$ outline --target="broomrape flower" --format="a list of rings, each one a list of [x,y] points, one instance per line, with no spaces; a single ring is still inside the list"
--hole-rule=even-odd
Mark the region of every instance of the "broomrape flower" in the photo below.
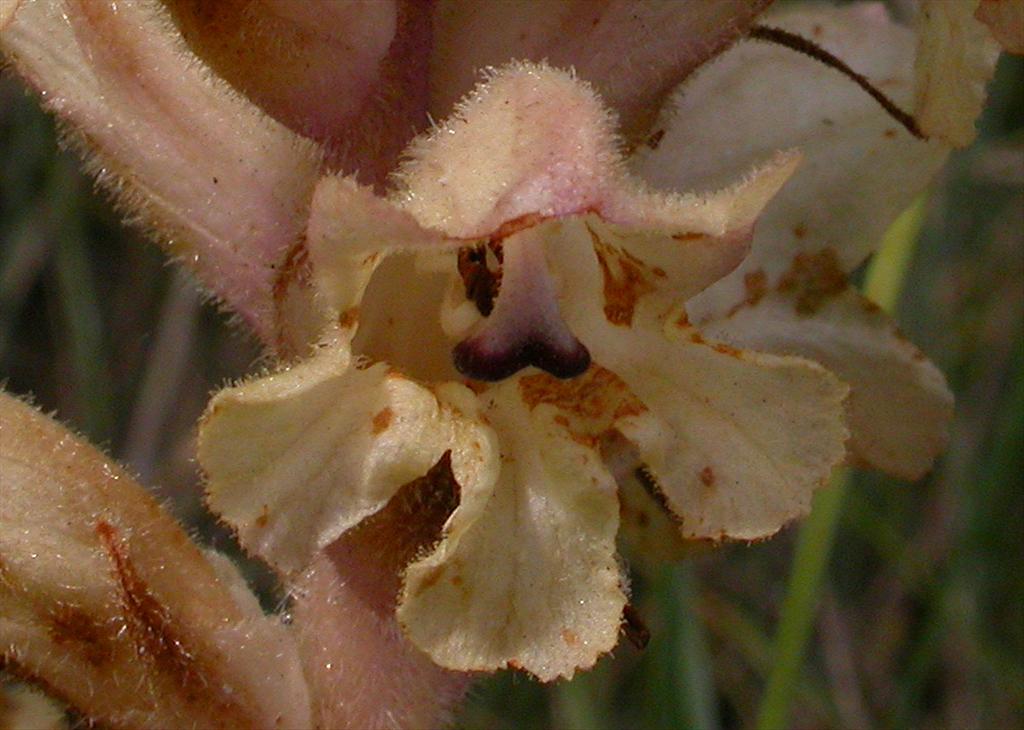
[[[951,143],[966,143],[995,54],[972,4],[929,3],[914,76],[914,36],[874,5],[792,11],[771,21],[826,46],[906,106],[916,90],[916,141],[861,91],[826,67],[775,46],[742,44],[704,68],[667,104],[678,81],[741,36],[766,3],[592,5],[486,3],[289,5],[169,3],[178,28],[152,3],[75,0],[5,5],[3,48],[50,106],[81,133],[99,177],[267,344],[283,366],[218,393],[201,423],[199,449],[211,509],[235,528],[242,545],[274,566],[295,595],[291,628],[264,617],[221,557],[202,558],[141,495],[138,514],[112,498],[124,476],[108,466],[83,467],[80,495],[61,474],[98,459],[54,434],[52,478],[34,488],[25,438],[5,440],[5,459],[21,468],[18,515],[5,515],[0,537],[21,529],[25,539],[2,553],[25,556],[50,524],[68,523],[48,553],[90,568],[74,586],[62,585],[31,560],[7,566],[1,596],[20,620],[0,625],[5,657],[95,716],[141,723],[137,700],[118,695],[107,707],[39,655],[70,646],[97,687],[126,652],[150,658],[130,676],[148,681],[154,722],[170,696],[183,717],[208,717],[213,707],[244,707],[250,724],[423,724],[461,693],[467,671],[519,667],[546,681],[590,666],[617,642],[629,590],[614,548],[620,524],[637,541],[762,539],[807,511],[813,493],[848,454],[909,478],[924,472],[943,445],[952,400],[940,373],[845,281],[887,225],[938,169]],[[5,430],[53,429],[21,404],[6,402]],[[198,616],[188,596],[169,601],[169,585],[195,576],[210,613]],[[413,140],[428,111],[448,120]],[[484,81],[470,90],[476,69],[491,66]]]

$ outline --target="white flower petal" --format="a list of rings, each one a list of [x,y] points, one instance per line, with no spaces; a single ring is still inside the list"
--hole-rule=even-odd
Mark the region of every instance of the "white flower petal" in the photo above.
[[[874,248],[887,228],[935,174],[947,155],[944,144],[915,141],[858,86],[820,63],[780,46],[749,42],[734,47],[699,72],[681,92],[663,121],[665,133],[656,150],[638,151],[635,161],[637,172],[658,187],[705,190],[724,185],[779,149],[799,148],[804,155],[800,169],[766,208],[756,227],[751,254],[735,272],[688,304],[694,322],[727,310],[745,297],[744,278],[752,272],[765,272],[770,283],[788,268],[795,252],[833,248],[844,271],[853,270]],[[844,8],[797,8],[769,17],[769,23],[808,37],[837,55],[905,107],[910,104],[913,87],[914,33],[891,22],[879,4],[859,4]]]
[[[52,420],[7,395],[0,395],[0,471],[4,475],[0,516],[0,660],[41,681],[89,719],[117,727],[206,727],[214,717],[225,727],[309,727],[309,701],[293,643],[279,623],[259,613],[253,597],[239,601],[246,591],[236,578],[214,570],[184,532],[126,472]]]
[[[941,372],[912,344],[902,337],[886,314],[849,287],[839,292],[820,299],[813,312],[799,312],[797,294],[772,291],[724,319],[709,323],[704,332],[735,345],[774,353],[799,355],[819,361],[852,387],[847,412],[851,436],[849,447],[854,457],[867,465],[907,479],[920,479],[946,445],[954,400]]]
[[[192,56],[159,5],[148,0],[37,0],[23,5],[0,37],[0,48],[12,58],[15,68],[38,90],[48,108],[77,132],[73,139],[95,154],[92,168],[131,214],[156,231],[164,243],[200,275],[201,280],[248,322],[268,342],[271,338],[274,267],[302,232],[304,214],[319,162],[313,147],[267,117],[214,76]]]
[[[200,428],[199,459],[208,477],[208,505],[237,530],[241,544],[286,573],[305,568],[315,551],[335,540],[345,531],[382,508],[401,486],[423,475],[450,449],[455,476],[461,484],[469,484],[492,467],[490,435],[446,401],[447,396],[458,398],[461,387],[453,384],[437,394],[380,364],[365,367],[353,365],[345,346],[337,342],[324,346],[316,356],[289,369],[221,391],[211,402]],[[471,411],[473,401],[462,396],[463,405]]]
[[[619,515],[614,483],[593,445],[575,441],[554,407],[538,402],[531,407],[524,402],[523,377],[490,388],[481,396],[487,401],[486,416],[499,435],[502,451],[501,469],[494,480],[471,487],[463,484],[461,502],[446,526],[445,534],[435,551],[409,566],[397,615],[410,639],[440,664],[453,669],[490,671],[507,666],[523,669],[546,681],[573,675],[576,669],[588,667],[616,644],[625,600],[614,548]]]

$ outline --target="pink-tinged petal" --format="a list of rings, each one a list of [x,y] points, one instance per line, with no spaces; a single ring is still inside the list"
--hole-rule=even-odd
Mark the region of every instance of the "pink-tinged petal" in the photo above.
[[[923,133],[942,140],[956,147],[964,147],[972,142],[976,134],[975,124],[981,112],[986,96],[986,88],[994,73],[999,47],[989,28],[974,15],[979,6],[978,0],[920,0],[919,7],[914,114]]]
[[[796,276],[784,279],[781,290],[752,292],[751,300],[728,317],[707,323],[704,332],[737,346],[781,354],[801,355],[821,363],[852,387],[848,405],[848,422],[851,432],[850,450],[856,461],[907,479],[920,479],[947,445],[949,425],[953,414],[953,397],[942,374],[916,347],[901,336],[887,315],[839,279],[839,288],[829,291],[801,286]]]
[[[442,0],[435,11],[436,40],[431,69],[431,112],[439,118],[447,116],[453,104],[471,88],[481,68],[501,65],[512,59],[551,63],[555,67],[574,68],[581,78],[594,84],[607,104],[622,116],[624,134],[631,140],[643,135],[667,94],[700,65],[735,41],[771,0],[702,0],[695,2],[660,0],[649,2],[574,0],[550,0],[518,2],[477,2],[462,0]]]
[[[309,701],[293,639],[276,619],[264,616],[238,577],[221,563],[213,567],[183,531],[126,472],[52,420],[7,395],[0,395],[0,469],[3,475],[3,498],[0,513],[0,660],[41,683],[89,719],[112,727],[309,727]]]
[[[470,240],[491,236],[505,226],[513,229],[528,224],[528,218],[565,216],[606,206],[619,191],[623,175],[613,120],[592,87],[564,71],[541,65],[514,63],[495,71],[458,105],[445,124],[414,141],[407,160],[396,177],[399,188],[392,197],[423,226],[454,238]]]
[[[363,729],[428,728],[447,726],[452,711],[470,686],[471,675],[443,669],[404,637],[395,619],[395,602],[400,590],[400,574],[408,562],[437,539],[443,523],[458,501],[458,489],[443,461],[424,477],[403,487],[386,508],[322,552],[293,586],[293,625],[299,637],[303,661],[315,700],[314,713],[318,727]]]
[[[334,168],[357,173],[361,181],[381,186],[408,141],[426,124],[427,79],[431,33],[430,10],[428,3],[388,0],[361,0],[341,2],[297,2],[293,0],[222,0],[212,3],[202,0],[173,0],[169,5],[188,43],[216,72],[256,102],[274,118],[299,133],[323,143]]]
[[[854,269],[871,253],[887,228],[937,172],[947,156],[946,144],[916,141],[857,86],[833,70],[788,49],[758,42],[737,45],[698,73],[665,113],[665,133],[656,149],[637,152],[635,171],[657,187],[706,190],[724,185],[779,149],[799,148],[804,158],[800,168],[764,211],[755,228],[751,254],[736,271],[687,305],[692,319],[698,323],[714,313],[724,313],[746,297],[744,278],[755,273],[772,283],[788,269],[795,253],[834,249],[844,272]],[[765,21],[811,39],[847,62],[905,107],[910,105],[913,91],[914,34],[889,20],[882,5],[871,3],[841,8],[797,8],[769,16]]]
[[[625,601],[624,582],[614,554],[619,512],[615,484],[591,441],[569,429],[566,417],[547,400],[549,385],[573,389],[578,381],[563,382],[544,374],[513,378],[481,392],[486,416],[501,442],[501,469],[491,480],[461,484],[459,505],[444,524],[443,534],[435,549],[408,566],[397,615],[410,640],[440,665],[460,670],[491,671],[507,667],[525,670],[543,681],[572,676],[577,669],[587,668],[617,644]]]
[[[653,293],[668,307],[694,294],[733,269],[746,253],[752,221],[794,170],[798,157],[783,153],[739,184],[712,196],[672,195],[652,192],[623,174],[611,120],[590,88],[563,72],[528,64],[514,64],[497,72],[462,103],[452,120],[414,144],[389,201],[348,178],[324,177],[314,196],[306,242],[317,301],[329,311],[317,319],[360,326],[354,344],[358,353],[386,359],[420,378],[455,377],[443,364],[444,334],[419,354],[431,365],[418,367],[415,354],[381,346],[380,324],[395,335],[394,322],[410,321],[409,312],[421,312],[416,331],[437,333],[431,312],[410,307],[412,300],[427,303],[421,292],[428,289],[440,303],[445,274],[462,278],[445,296],[441,322],[451,338],[464,341],[454,349],[455,368],[468,377],[496,381],[532,363],[564,378],[585,372],[590,360],[558,315],[558,273],[550,270],[543,250],[564,235],[585,235],[587,225],[609,232],[602,254],[612,310],[626,320],[637,297]],[[404,296],[374,296],[362,303],[376,269],[397,252],[409,256],[390,268],[409,274]],[[401,290],[389,285],[377,289],[398,294]],[[309,311],[286,305],[281,312]]]
[[[981,0],[975,13],[977,19],[987,25],[993,35],[1006,51],[1016,54],[1024,54],[1024,0]]]
[[[270,294],[279,260],[303,231],[309,197],[319,164],[315,150],[210,74],[189,52],[158,4],[144,0],[42,0],[24,5],[0,37],[0,45],[50,109],[76,132],[71,138],[91,155],[91,167],[132,217],[136,218],[197,273],[202,282],[253,327],[264,340],[270,342],[273,312]]]

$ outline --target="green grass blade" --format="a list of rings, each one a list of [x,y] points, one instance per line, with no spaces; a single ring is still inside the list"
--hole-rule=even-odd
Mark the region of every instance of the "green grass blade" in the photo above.
[[[589,672],[578,674],[573,680],[559,684],[553,694],[554,726],[568,730],[610,730],[608,704],[601,700],[602,695],[598,687],[601,678],[598,669]]]
[[[812,512],[800,531],[795,551],[791,575],[782,608],[774,646],[774,660],[759,710],[756,726],[759,730],[780,730],[787,726],[791,706],[803,668],[807,646],[813,631],[831,550],[850,477],[848,470],[841,470],[835,474],[830,487],[817,494]],[[867,273],[864,289],[866,295],[890,313],[896,308],[924,218],[925,200],[922,196],[891,227]]]
[[[77,183],[77,174],[67,168],[67,164],[58,161],[54,174],[61,188],[55,196],[56,239],[53,260],[58,292],[75,379],[74,385],[83,421],[80,425],[87,436],[97,443],[108,442],[113,437],[116,421],[114,407],[113,383],[107,353],[100,298],[86,245],[81,215],[82,193]]]
[[[669,669],[677,705],[676,715],[681,719],[682,726],[696,730],[714,730],[720,726],[715,689],[711,669],[711,663],[703,624],[694,607],[698,591],[698,582],[691,565],[681,565],[668,572],[668,580],[662,598],[662,606],[677,615],[673,622],[674,633],[671,659]]]
[[[765,692],[759,711],[756,727],[760,730],[780,730],[786,726],[792,700],[797,691],[807,645],[814,627],[828,560],[849,478],[849,472],[842,470],[835,475],[831,485],[816,496],[811,514],[801,529],[794,555],[792,572],[780,616],[779,626],[774,645],[774,658]]]

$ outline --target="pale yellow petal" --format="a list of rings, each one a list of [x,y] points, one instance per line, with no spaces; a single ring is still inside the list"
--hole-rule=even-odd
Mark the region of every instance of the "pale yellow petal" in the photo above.
[[[708,323],[704,331],[737,346],[769,352],[804,356],[823,364],[851,387],[847,419],[851,432],[850,449],[856,461],[910,480],[922,477],[946,446],[954,399],[941,372],[914,345],[901,336],[889,316],[849,287],[804,305],[813,305],[813,310],[801,309],[799,293],[772,291],[726,318]]]
[[[333,341],[311,359],[283,371],[221,391],[212,401],[200,427],[199,460],[208,477],[207,496],[209,506],[235,528],[244,547],[288,573],[304,568],[315,552],[385,505],[401,486],[425,474],[446,451],[452,451],[452,466],[460,483],[470,484],[491,466],[491,441],[487,431],[437,394],[382,365],[353,364],[345,346]],[[453,395],[470,412],[474,405],[467,390],[452,383],[442,395]]]
[[[491,482],[472,487],[462,484],[462,501],[447,523],[442,540],[433,552],[409,566],[397,615],[411,641],[442,665],[453,669],[491,671],[506,667],[520,668],[545,681],[572,676],[577,669],[587,668],[617,643],[625,596],[615,551],[618,511],[614,480],[604,467],[593,443],[578,443],[560,419],[560,412],[549,404],[524,402],[521,378],[514,378],[485,392],[487,418],[500,437],[502,454],[501,470]]]
[[[848,388],[823,368],[805,360],[729,349],[698,341],[662,342],[656,336],[631,338],[618,358],[604,358],[649,408],[652,415],[619,423],[620,431],[636,444],[687,538],[756,539],[772,535],[788,522],[808,514],[814,492],[827,483],[833,468],[843,461],[847,436],[842,405]],[[649,362],[671,363],[670,367],[654,368]],[[643,352],[641,358],[628,353]]]
[[[925,134],[939,138],[956,147],[964,147],[972,142],[976,134],[975,125],[985,101],[987,85],[994,73],[999,47],[988,27],[974,16],[979,4],[978,0],[920,0],[918,27],[919,38],[916,65],[915,117]]]
[[[313,198],[307,236],[307,242],[318,290],[328,306],[340,314],[358,306],[372,274],[385,257],[394,252],[439,249],[447,243],[441,233],[423,228],[413,216],[349,178],[329,176],[319,181]]]
[[[614,328],[601,315],[600,266],[579,242],[574,249],[564,245],[559,254],[573,262],[571,286],[575,296],[563,304],[566,320],[591,352],[595,362],[617,375],[647,410],[620,414],[613,424],[634,443],[687,538],[761,538],[808,512],[812,496],[844,458],[846,434],[843,403],[848,388],[821,366],[801,358],[764,355],[708,342],[682,317],[640,316],[632,328]]]
[[[279,624],[259,614],[252,599],[242,606],[235,598],[243,588],[235,580],[222,579],[184,532],[126,472],[53,421],[8,395],[0,395],[0,469],[3,475],[3,496],[0,514],[0,657],[28,676],[36,678],[89,719],[119,727],[297,727],[309,726],[308,699],[292,641]]]

